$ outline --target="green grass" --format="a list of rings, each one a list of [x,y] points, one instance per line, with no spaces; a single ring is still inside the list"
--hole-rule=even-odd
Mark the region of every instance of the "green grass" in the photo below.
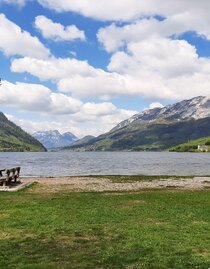
[[[46,150],[41,143],[34,138],[12,122],[7,119],[5,115],[1,112],[0,113],[0,151],[4,151],[8,152],[13,151],[17,152],[28,151],[46,151]]]
[[[195,268],[206,269],[210,267],[210,191],[175,191],[158,190],[142,191],[138,193],[114,193],[110,192],[104,193],[39,193],[39,184],[18,193],[0,193],[0,268],[4,269],[11,268],[20,269],[86,268],[109,269],[116,268],[139,269],[152,268],[156,269],[171,268],[179,269],[184,268]]]
[[[44,149],[39,146],[32,144],[24,142],[20,140],[14,136],[0,136],[0,151],[14,152],[15,151],[30,151],[35,152],[44,151],[42,150]]]
[[[195,177],[193,176],[182,176],[158,175],[109,175],[107,176],[103,176],[103,178],[106,178],[111,180],[111,182],[116,183],[136,182],[143,181],[150,181],[159,180],[176,179],[184,178],[187,179],[191,179]],[[101,178],[101,176],[90,176],[92,177]],[[89,177],[88,175],[87,177]]]
[[[186,143],[180,144],[173,147],[169,148],[169,151],[186,152],[201,152],[197,150],[199,144],[200,145],[205,145],[209,146],[209,152],[210,150],[210,138],[209,136],[207,137],[203,137],[198,139],[190,140]]]

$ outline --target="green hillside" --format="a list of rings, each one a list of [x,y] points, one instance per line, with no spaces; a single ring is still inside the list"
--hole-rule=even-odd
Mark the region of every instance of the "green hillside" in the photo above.
[[[172,147],[186,142],[190,140],[198,139],[198,138],[210,136],[210,118],[203,118],[205,119],[194,120],[194,119],[182,121],[172,120],[168,120],[160,119],[153,121],[136,121],[126,126],[116,130],[111,131],[98,137],[91,139],[87,143],[83,143],[71,146],[67,149],[78,151],[119,151],[123,150],[128,151],[158,151],[167,150]]]
[[[202,145],[209,146],[209,150],[207,151],[210,151],[210,136],[206,137],[204,137],[197,139],[191,140],[186,143],[180,144],[173,147],[169,148],[169,151],[182,152],[201,152],[199,151],[198,150],[198,145]]]
[[[4,114],[0,112],[0,151],[13,151],[17,152],[28,151],[46,151],[42,144],[15,124],[7,119]]]

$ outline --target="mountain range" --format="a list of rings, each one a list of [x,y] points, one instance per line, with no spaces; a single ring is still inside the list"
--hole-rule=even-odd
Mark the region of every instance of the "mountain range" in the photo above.
[[[110,151],[124,150],[135,151],[157,151],[166,150],[173,146],[198,138],[210,136],[210,97],[199,96],[188,100],[184,100],[180,102],[160,108],[148,109],[135,115],[128,119],[120,123],[110,131],[97,137],[92,137],[86,141],[80,141],[80,140],[68,147],[69,150],[82,151]]]
[[[210,130],[210,97],[200,96],[160,108],[148,109],[143,111],[120,123],[108,132],[97,137],[87,136],[79,140],[76,136],[69,132],[61,134],[56,130],[52,131],[36,132],[33,137],[24,131],[14,123],[8,120],[4,114],[0,112],[0,151],[46,151],[46,148],[50,149],[57,148],[62,148],[66,150],[81,151],[117,151],[121,150],[130,151],[160,151],[164,150],[180,148],[191,147],[196,148],[196,139],[202,138],[206,137],[209,144]],[[180,147],[176,145],[186,143],[190,146],[185,145]],[[205,140],[197,140],[200,141],[207,141]]]
[[[33,137],[24,131],[18,126],[12,122],[8,120],[6,116],[1,112],[0,113],[0,151],[46,151],[46,148],[38,141]]]
[[[48,131],[42,131],[36,132],[33,134],[33,138],[34,137],[44,145],[47,149],[51,149],[64,147],[68,146],[74,142],[78,140],[78,139],[75,135],[70,132],[65,132],[67,133],[62,134],[57,130],[52,130]]]

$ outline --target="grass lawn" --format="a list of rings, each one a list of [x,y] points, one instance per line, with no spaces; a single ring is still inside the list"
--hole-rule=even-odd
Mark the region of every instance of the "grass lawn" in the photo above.
[[[159,190],[142,191],[137,193],[114,193],[110,192],[102,193],[69,193],[65,192],[51,193],[32,192],[40,186],[36,185],[18,193],[0,193],[0,268],[31,269],[75,268],[106,269],[117,268],[137,269],[152,268],[156,269],[163,268],[199,268],[208,269],[210,265],[210,190],[197,191]]]
[[[109,179],[114,183],[126,183],[130,182],[149,181],[159,180],[170,179],[181,179],[179,178],[186,179],[191,179],[195,177],[193,176],[180,176],[158,175],[134,175],[130,176],[126,175],[125,176],[121,175],[112,175],[108,176],[103,176],[103,178],[105,178]],[[91,177],[99,178],[102,176],[92,176]],[[88,175],[87,177],[89,177]]]

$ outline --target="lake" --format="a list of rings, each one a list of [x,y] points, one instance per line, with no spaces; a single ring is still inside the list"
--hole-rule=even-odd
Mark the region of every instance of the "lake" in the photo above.
[[[0,169],[5,168],[11,168],[17,166],[21,166],[21,176],[63,176],[86,175],[156,175],[210,175],[210,153],[189,153],[155,152],[51,152],[33,153],[29,152],[19,153],[8,153],[0,152]]]

